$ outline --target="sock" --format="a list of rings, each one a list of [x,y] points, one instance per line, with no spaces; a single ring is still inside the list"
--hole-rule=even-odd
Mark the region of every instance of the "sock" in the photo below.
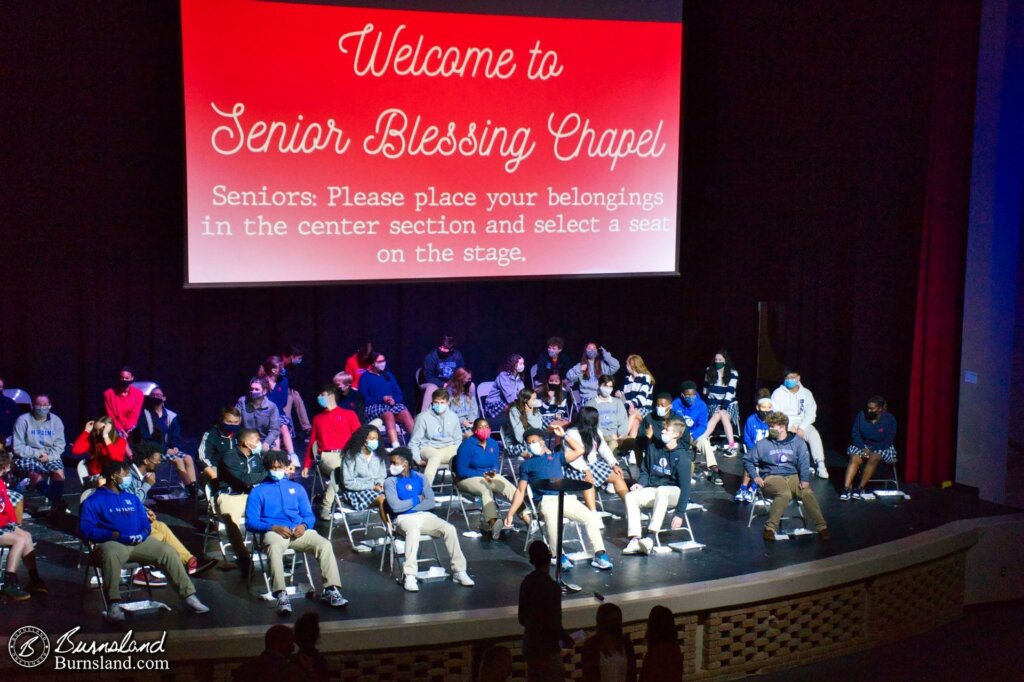
[[[63,500],[64,480],[51,479],[49,492],[48,496],[52,504],[55,504]]]
[[[733,438],[728,438],[728,444],[730,447],[735,444],[735,439]]]
[[[749,485],[741,485],[740,489],[741,491],[745,491],[749,489],[748,486]]]
[[[40,576],[37,567],[33,566],[34,567],[28,569],[29,576],[31,580],[36,581],[40,581]]]

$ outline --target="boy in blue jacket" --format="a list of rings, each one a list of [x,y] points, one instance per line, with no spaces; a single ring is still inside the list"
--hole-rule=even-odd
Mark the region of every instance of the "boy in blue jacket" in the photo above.
[[[743,435],[744,443],[747,451],[753,450],[757,442],[768,437],[769,428],[765,419],[773,410],[771,392],[767,389],[760,389],[757,395],[756,410],[747,419],[744,426]],[[752,480],[748,472],[744,469],[742,483],[734,498],[738,502],[752,502],[757,486]]]
[[[455,467],[458,489],[482,500],[481,531],[490,534],[494,540],[499,539],[504,525],[498,521],[498,511],[494,501],[494,495],[499,494],[511,501],[515,494],[515,486],[502,475],[497,442],[490,438],[491,430],[488,420],[482,417],[475,420],[472,427],[473,435],[463,440],[458,449],[455,459]],[[523,507],[520,512],[521,519],[528,527],[532,519],[527,509]]]
[[[120,604],[120,578],[122,565],[129,561],[155,566],[164,572],[189,609],[196,613],[205,613],[210,610],[198,599],[195,588],[178,556],[171,546],[152,537],[150,523],[144,506],[136,495],[128,491],[130,474],[127,463],[110,460],[104,462],[102,473],[106,483],[83,501],[80,511],[80,532],[85,539],[95,544],[101,558],[103,584],[107,590],[110,606],[104,615],[107,621],[117,623],[125,620],[125,613]]]
[[[716,485],[724,485],[717,462],[715,448],[710,441],[711,434],[708,430],[708,407],[698,394],[696,382],[687,380],[682,382],[680,396],[673,401],[672,410],[682,417],[688,428],[693,445],[693,449],[704,458],[707,469],[707,479]]]
[[[320,600],[333,607],[343,607],[349,603],[340,593],[341,582],[337,564],[330,542],[314,530],[315,519],[308,496],[304,488],[286,477],[291,457],[281,450],[270,450],[264,457],[264,465],[268,473],[267,479],[253,488],[246,501],[245,516],[247,530],[262,535],[270,567],[272,594],[277,600],[278,615],[290,615],[292,610],[286,587],[283,556],[287,549],[314,555],[319,562],[323,587]]]

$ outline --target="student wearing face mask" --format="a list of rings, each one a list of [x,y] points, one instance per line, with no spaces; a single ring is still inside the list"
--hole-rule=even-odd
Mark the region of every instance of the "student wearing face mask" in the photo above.
[[[727,449],[734,454],[738,447],[735,441],[734,427],[739,428],[739,412],[736,392],[738,381],[738,374],[727,351],[723,349],[717,352],[706,370],[703,388],[708,407],[708,435],[713,434],[718,423],[722,424],[727,440]]]
[[[412,432],[414,427],[412,415],[402,401],[404,396],[393,373],[387,370],[387,360],[383,354],[373,351],[370,355],[371,366],[360,381],[360,391],[365,398],[367,418],[371,420],[380,418],[383,422],[390,441],[393,447],[399,444],[396,423],[400,423],[407,434]]]
[[[450,399],[447,390],[440,388],[433,392],[429,409],[416,416],[409,442],[409,448],[417,465],[424,467],[424,477],[428,484],[433,484],[436,473],[440,466],[449,464],[456,454],[462,441],[462,428],[457,417],[449,408]]]
[[[118,379],[112,387],[105,390],[103,394],[106,415],[112,419],[115,427],[120,435],[124,437],[136,427],[143,408],[144,393],[131,385],[135,379],[132,369],[125,365],[119,372]]]
[[[784,413],[775,411],[769,414],[766,420],[770,430],[767,438],[756,443],[755,447],[747,452],[743,459],[745,469],[771,502],[768,519],[764,527],[763,536],[765,541],[774,541],[779,528],[779,522],[787,506],[794,497],[803,502],[808,527],[813,526],[822,540],[829,540],[830,534],[817,501],[810,487],[811,470],[809,449],[806,442],[796,434],[788,431],[789,418]]]
[[[536,365],[537,369],[537,378],[542,379],[556,372],[560,378],[565,378],[572,365],[571,359],[563,351],[566,343],[560,336],[552,336],[547,341],[547,350],[539,355]]]
[[[587,407],[592,407],[598,411],[600,431],[605,440],[613,451],[617,451],[621,440],[627,437],[629,429],[629,420],[624,401],[620,398],[613,395],[614,391],[614,378],[608,373],[599,378],[598,395],[586,403]]]
[[[543,428],[550,433],[555,426],[565,426],[569,424],[568,415],[571,392],[568,388],[564,387],[557,374],[551,373],[547,378],[546,384],[540,386],[536,393],[540,403],[538,410],[541,417]]]
[[[477,401],[477,396],[471,373],[466,368],[459,368],[445,387],[451,398],[449,406],[458,418],[463,432],[463,439],[471,435],[473,422],[480,416]]]
[[[121,462],[127,461],[127,442],[117,431],[111,418],[107,416],[101,416],[95,420],[87,422],[72,445],[71,454],[77,457],[87,456],[86,464],[89,475],[95,477],[100,475],[104,462],[111,460]]]
[[[682,382],[680,396],[673,401],[671,410],[681,416],[688,427],[690,435],[693,440],[693,448],[701,457],[707,469],[707,479],[716,485],[722,486],[723,482],[716,458],[715,449],[710,442],[711,431],[708,427],[708,407],[701,399],[697,392],[697,387],[695,382],[688,380]]]
[[[23,601],[29,599],[32,594],[42,594],[47,592],[47,587],[38,572],[34,550],[35,546],[31,534],[23,529],[19,524],[14,504],[11,500],[4,479],[11,466],[11,456],[0,443],[0,547],[8,548],[7,560],[4,569],[4,582],[0,595],[10,601]],[[24,563],[29,575],[29,581],[25,588],[21,588],[17,575],[18,566]]]
[[[338,389],[337,396],[337,404],[341,407],[350,410],[355,413],[361,425],[367,423],[365,408],[365,399],[361,393],[354,387],[352,375],[344,371],[336,373],[332,380],[334,384]]]
[[[526,448],[524,439],[526,431],[531,428],[544,429],[543,420],[540,409],[541,403],[536,392],[528,388],[523,388],[517,396],[515,401],[509,408],[505,434],[507,438],[506,443],[506,449],[510,457],[519,457]]]
[[[51,401],[47,394],[38,394],[33,397],[32,410],[19,416],[15,421],[12,439],[13,459],[13,470],[19,478],[28,477],[33,485],[47,494],[52,509],[59,515],[66,508],[63,501],[64,467],[62,458],[66,446],[64,425],[60,418],[51,412]]]
[[[244,517],[248,493],[268,476],[262,461],[263,449],[259,431],[246,428],[239,432],[237,446],[223,456],[219,473],[222,488],[218,498],[218,509],[235,553],[238,566],[247,574],[251,564],[249,552],[245,546],[244,537],[241,531],[241,522]]]
[[[156,567],[165,573],[188,609],[195,613],[205,613],[210,610],[198,598],[195,588],[178,556],[169,545],[152,537],[149,519],[144,506],[135,495],[124,490],[129,473],[126,462],[106,460],[101,471],[106,483],[82,502],[80,513],[80,530],[83,537],[97,546],[102,569],[103,587],[107,592],[110,608],[103,614],[106,620],[113,623],[124,622],[126,615],[120,604],[120,572],[124,563],[133,561]]]
[[[747,419],[744,426],[743,438],[747,451],[751,450],[757,442],[767,437],[770,430],[766,420],[768,415],[773,411],[770,389],[763,388],[758,390],[756,397],[756,409]],[[734,497],[735,501],[749,503],[753,501],[753,496],[758,487],[753,482],[748,472],[744,468],[742,484]]]
[[[459,489],[475,497],[480,497],[482,502],[481,531],[490,534],[494,540],[500,539],[503,523],[498,522],[497,508],[494,501],[494,495],[498,494],[511,501],[515,493],[515,486],[500,474],[499,448],[497,442],[490,438],[491,431],[490,426],[486,419],[478,418],[473,425],[473,436],[462,441],[457,453],[455,470]],[[525,525],[529,526],[532,518],[524,507],[521,513],[521,519]]]
[[[828,474],[821,437],[814,425],[816,418],[816,402],[810,390],[803,386],[799,372],[790,369],[784,376],[783,384],[776,388],[771,397],[775,410],[784,413],[789,419],[788,430],[807,442],[818,477],[828,479]]]
[[[626,364],[627,372],[623,388],[620,397],[624,400],[630,420],[629,437],[636,437],[642,421],[650,412],[653,406],[652,396],[655,380],[641,356],[633,354],[627,357]]]
[[[867,402],[864,410],[857,413],[852,427],[851,436],[852,443],[846,452],[850,460],[846,472],[843,491],[839,499],[873,499],[873,495],[864,491],[880,462],[884,461],[891,466],[895,464],[897,455],[894,443],[897,427],[896,419],[887,411],[887,403],[882,396],[872,396]],[[863,468],[859,486],[853,487],[853,482],[862,464]]]
[[[245,506],[245,523],[248,531],[262,535],[270,568],[271,590],[277,601],[278,615],[291,615],[292,609],[287,591],[283,557],[287,549],[315,556],[320,568],[322,587],[320,601],[338,609],[349,604],[340,591],[341,579],[331,543],[314,529],[315,520],[308,495],[303,486],[286,478],[291,459],[281,450],[271,450],[263,455],[263,465],[267,473],[265,480],[253,487],[247,498]]]
[[[151,442],[161,447],[164,453],[163,458],[175,466],[182,484],[194,499],[200,494],[195,468],[195,464],[191,456],[180,450],[181,436],[180,425],[177,414],[165,407],[166,397],[162,388],[156,385],[145,398],[143,412],[138,427],[134,433],[137,442]]]
[[[664,518],[669,507],[677,509],[670,526],[674,530],[681,528],[689,499],[691,483],[690,474],[693,454],[690,445],[691,436],[684,420],[677,418],[666,419],[663,430],[655,434],[653,426],[637,437],[645,452],[638,480],[631,488],[625,499],[629,542],[623,551],[623,555],[649,554],[653,551],[654,543],[650,538],[642,538],[641,509],[652,508],[648,530],[663,530]]]
[[[418,568],[418,549],[421,535],[443,538],[447,553],[450,557],[453,582],[469,587],[476,584],[468,574],[466,560],[459,544],[458,533],[453,525],[431,512],[435,505],[434,493],[430,485],[421,474],[411,469],[412,452],[407,448],[399,447],[390,453],[389,478],[385,481],[384,492],[394,525],[405,539],[405,556],[403,564],[404,589],[411,592],[419,591],[417,576]]]
[[[295,419],[307,437],[312,427],[306,409],[305,403],[296,387],[294,379],[294,371],[303,363],[305,351],[302,347],[291,343],[280,356],[282,363],[280,376],[288,378],[289,384],[289,397],[284,409],[284,415],[290,419],[294,409]]]
[[[620,362],[608,351],[594,342],[588,342],[585,347],[579,364],[572,366],[567,372],[565,376],[570,385],[578,385],[581,403],[586,403],[597,396],[601,375],[613,375],[617,373],[620,367]]]
[[[341,465],[343,450],[354,434],[361,426],[354,412],[338,406],[335,386],[331,384],[323,387],[317,397],[317,402],[323,411],[314,417],[301,474],[303,478],[307,478],[311,469],[318,457],[320,471],[325,481],[330,479]],[[319,518],[329,520],[335,499],[335,490],[329,485],[324,492]]]
[[[293,427],[290,412],[291,391],[289,381],[285,375],[283,360],[278,356],[269,356],[258,368],[256,378],[263,382],[267,400],[274,404],[278,411],[281,447],[289,454],[292,469],[299,467],[299,460],[294,450],[293,435]]]
[[[667,392],[660,392],[655,398],[652,411],[641,420],[638,436],[645,433],[652,428],[654,434],[659,434],[664,430],[664,426],[668,419],[675,418],[685,421],[682,415],[672,410],[672,396]],[[639,464],[643,453],[643,449],[637,442],[633,447]]]
[[[276,447],[281,435],[281,425],[278,407],[266,397],[271,387],[265,378],[254,378],[249,384],[248,395],[240,397],[236,405],[242,416],[242,424],[243,428],[257,431],[260,435],[263,450],[268,451]]]
[[[583,682],[635,682],[637,673],[635,655],[631,639],[623,634],[623,618],[621,609],[616,604],[605,602],[598,607],[596,615],[596,632],[583,642],[581,653],[580,666]]]
[[[218,478],[217,468],[226,454],[237,446],[237,436],[241,426],[241,412],[235,407],[226,407],[221,410],[220,420],[217,425],[210,428],[202,437],[197,453],[203,468],[203,474],[209,482]],[[214,490],[219,487],[215,485]]]
[[[387,521],[384,509],[384,482],[387,477],[388,467],[387,453],[383,449],[379,430],[375,426],[366,425],[359,428],[352,436],[344,447],[341,466],[341,479],[342,493],[349,506],[358,511],[366,510],[372,506],[376,506],[382,521]]]
[[[444,335],[434,349],[425,356],[422,371],[423,384],[419,386],[424,392],[421,413],[429,409],[433,394],[437,389],[444,388],[452,378],[456,370],[465,366],[465,361],[461,352],[456,347],[456,339],[449,335]]]
[[[484,416],[488,418],[495,429],[501,428],[505,421],[509,407],[524,388],[522,374],[525,370],[525,362],[522,356],[514,354],[507,357],[500,370],[485,401],[484,408]]]

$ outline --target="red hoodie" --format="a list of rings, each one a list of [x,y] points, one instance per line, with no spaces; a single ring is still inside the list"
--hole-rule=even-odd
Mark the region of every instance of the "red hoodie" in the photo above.
[[[108,388],[103,394],[106,413],[112,420],[117,430],[126,434],[135,428],[141,415],[145,395],[137,388],[129,386],[127,395],[117,394],[113,388]]]
[[[123,462],[126,458],[127,441],[123,438],[119,438],[110,444],[98,443],[93,451],[89,431],[81,431],[72,446],[72,454],[78,456],[92,454],[86,462],[89,475],[99,475],[102,471],[103,462],[110,460]]]

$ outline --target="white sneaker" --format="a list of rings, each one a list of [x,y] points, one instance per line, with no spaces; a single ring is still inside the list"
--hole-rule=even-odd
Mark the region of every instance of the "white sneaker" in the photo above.
[[[824,479],[829,479],[829,474],[827,468],[823,460],[817,463],[817,477]]]
[[[627,545],[622,552],[623,555],[635,555],[640,553],[640,540],[634,537],[630,539]]]
[[[394,547],[396,554],[404,555],[405,551],[405,544],[404,540],[396,538],[394,542]]]
[[[210,611],[210,609],[200,601],[196,594],[193,594],[185,599],[185,604],[193,613],[206,613]]]
[[[612,483],[608,483],[605,487],[605,492],[610,495],[612,495],[616,493],[614,485]]]
[[[296,453],[293,452],[288,454],[290,465],[297,469],[301,469],[301,463]]]
[[[418,582],[416,576],[412,574],[407,574],[404,578],[404,582],[403,586],[406,591],[413,592],[418,592],[419,590]]]
[[[453,573],[453,581],[461,585],[469,587],[475,585],[475,583],[466,571],[458,571]]]
[[[652,539],[648,538],[644,538],[639,541],[640,548],[640,552],[645,555],[650,555],[653,551],[654,543]]]
[[[287,616],[292,614],[292,608],[287,590],[281,590],[277,598],[277,613],[281,616]]]
[[[126,616],[125,612],[119,603],[113,603],[107,611],[103,612],[104,618],[107,622],[116,623],[122,622],[125,620]]]

